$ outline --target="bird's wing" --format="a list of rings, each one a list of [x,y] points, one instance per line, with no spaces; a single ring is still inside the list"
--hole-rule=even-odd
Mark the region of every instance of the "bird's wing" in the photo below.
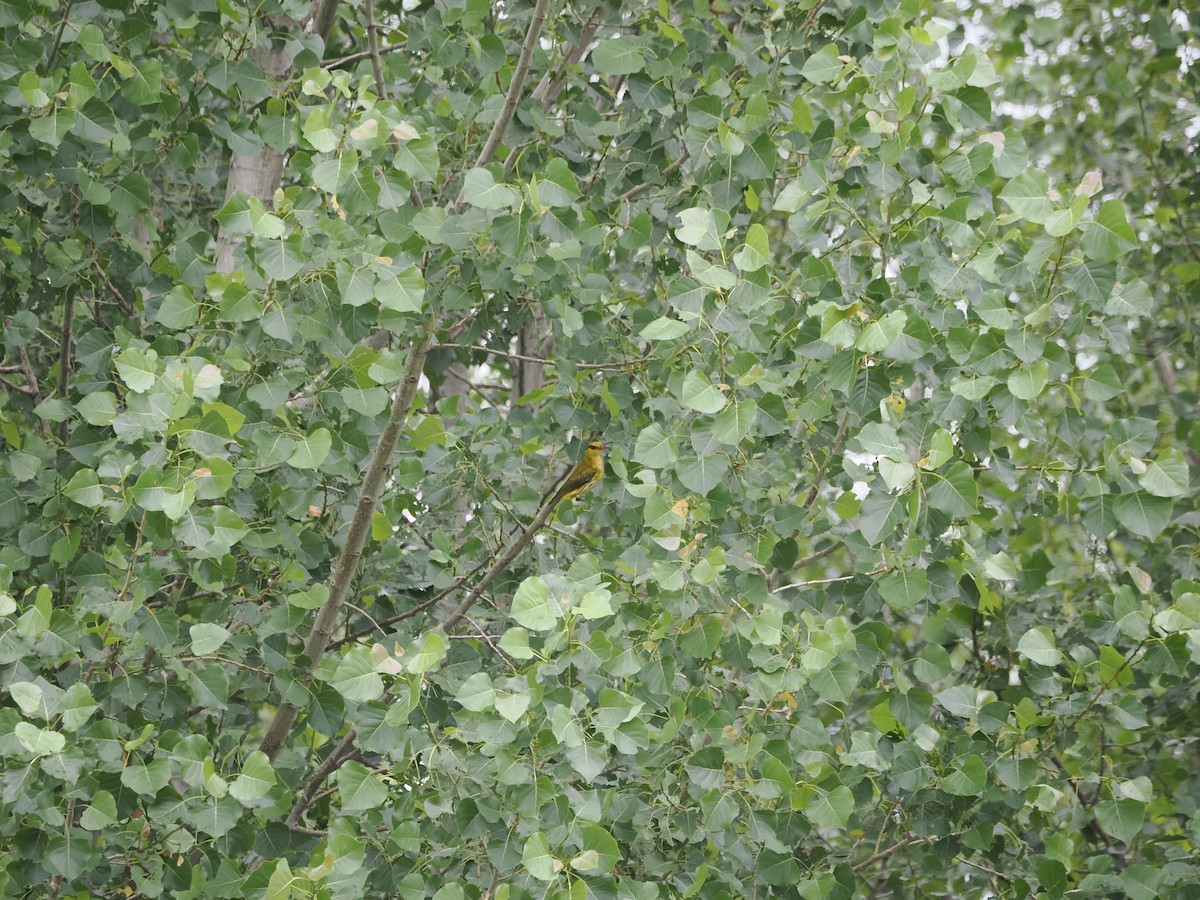
[[[580,463],[570,474],[567,479],[554,496],[553,502],[556,503],[585,490],[596,480],[596,472],[594,468]]]

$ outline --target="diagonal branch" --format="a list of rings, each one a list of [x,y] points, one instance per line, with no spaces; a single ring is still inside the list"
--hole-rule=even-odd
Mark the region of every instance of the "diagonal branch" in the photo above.
[[[356,737],[356,729],[352,726],[344,737],[330,752],[310,777],[303,790],[293,806],[286,820],[286,824],[290,830],[313,836],[320,836],[325,834],[299,825],[301,816],[316,797],[325,779],[353,754],[353,742]]]
[[[508,548],[496,560],[487,572],[445,621],[442,627],[449,629],[464,617],[485,590],[530,543],[558,505],[553,500],[544,505],[532,522]]]
[[[360,495],[344,546],[329,581],[330,596],[318,612],[304,647],[310,666],[316,667],[328,646],[335,626],[344,606],[365,545],[379,496],[391,467],[391,462],[397,442],[411,410],[428,351],[434,340],[433,319],[427,324],[424,339],[414,342],[410,350],[403,377],[393,396],[392,410],[364,476]],[[296,719],[298,709],[293,703],[284,702],[278,708],[266,731],[260,748],[271,760],[279,750]]]
[[[600,25],[600,19],[603,12],[603,5],[599,5],[594,8],[582,28],[578,39],[564,55],[552,73],[545,73],[530,96],[540,101],[544,112],[548,111],[553,105],[565,85],[567,69],[578,64],[586,52]]]
[[[502,109],[475,163],[476,168],[482,167],[492,160],[518,105],[529,71],[534,53],[549,10],[551,0],[538,0],[522,46],[521,52],[508,89]]]

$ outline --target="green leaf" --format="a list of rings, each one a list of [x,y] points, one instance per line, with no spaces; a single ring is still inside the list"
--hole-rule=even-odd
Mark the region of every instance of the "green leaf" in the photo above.
[[[255,258],[268,278],[280,281],[289,280],[303,269],[306,263],[302,234],[296,233],[286,238],[266,239],[256,239],[255,244]]]
[[[592,50],[590,56],[593,64],[601,75],[609,76],[634,74],[646,67],[642,49],[633,38],[624,37],[617,39],[600,41]]]
[[[690,207],[679,212],[680,225],[675,229],[676,237],[682,242],[701,250],[720,251],[722,246],[713,211],[706,207]]]
[[[1103,204],[1093,223],[1085,223],[1081,240],[1081,248],[1090,259],[1100,263],[1113,261],[1137,246],[1137,238],[1133,228],[1129,225],[1124,204],[1119,199],[1112,199]]]
[[[440,166],[439,155],[435,141],[428,136],[402,142],[394,160],[395,167],[418,182],[432,182],[436,180]]]
[[[952,772],[944,778],[941,787],[945,793],[960,797],[977,796],[982,793],[987,783],[987,768],[982,759],[976,755],[971,755],[963,759],[956,760],[956,765]]]
[[[815,825],[822,828],[835,829],[844,829],[855,809],[854,797],[850,789],[843,785],[839,785],[829,792],[820,791],[805,808],[805,816]]]
[[[114,357],[114,365],[120,378],[127,388],[135,393],[145,393],[153,387],[157,379],[157,352],[152,349],[129,348]]]
[[[121,92],[124,97],[134,104],[145,106],[159,102],[160,98],[162,71],[161,63],[156,59],[151,58],[144,61],[140,64],[132,67],[132,73],[121,81]]]
[[[104,491],[94,470],[88,469],[80,469],[63,488],[63,493],[74,502],[84,507],[95,508],[101,505],[104,500]]]
[[[725,480],[729,470],[729,460],[722,454],[698,456],[690,459],[681,459],[676,465],[676,473],[686,488],[702,496],[706,495]]]
[[[691,326],[678,320],[665,317],[660,317],[644,327],[638,336],[646,340],[676,340],[691,331]]]
[[[562,863],[551,854],[548,840],[545,834],[539,831],[530,835],[526,840],[523,848],[521,860],[529,874],[541,881],[552,881],[563,868]]]
[[[208,655],[216,652],[231,636],[231,632],[223,626],[211,623],[198,623],[190,627],[191,643],[192,652],[197,655]]]
[[[47,729],[40,729],[30,723],[22,721],[15,725],[13,732],[24,749],[35,756],[44,756],[60,753],[65,747],[66,739],[61,733]]]
[[[1138,800],[1131,799],[1104,800],[1095,805],[1096,819],[1101,828],[1110,836],[1124,843],[1129,843],[1141,832],[1145,818],[1146,805]]]
[[[885,601],[894,609],[905,611],[914,609],[927,596],[927,574],[925,570],[914,568],[900,570],[884,577],[877,582],[878,588]]]
[[[748,230],[745,244],[734,254],[733,261],[740,271],[744,273],[757,271],[771,263],[771,256],[766,229],[762,225],[755,223]]]
[[[510,612],[511,617],[522,626],[533,631],[547,631],[556,625],[561,616],[561,612],[557,605],[550,602],[550,592],[545,582],[538,576],[532,576],[522,581],[514,596]]]
[[[376,670],[374,657],[369,649],[359,646],[351,648],[337,665],[331,679],[332,686],[346,699],[356,702],[365,702],[378,699],[384,692],[383,680]]]
[[[1020,217],[1037,224],[1044,224],[1053,211],[1053,205],[1048,195],[1048,179],[1045,172],[1038,169],[1029,169],[1014,178],[1010,179],[1000,194],[1000,198]]]
[[[343,812],[356,812],[378,808],[389,798],[389,790],[376,775],[359,762],[350,759],[338,769],[337,782]]]
[[[967,464],[961,461],[952,465],[941,478],[936,479],[928,491],[927,500],[932,507],[955,517],[962,517],[974,515],[978,504],[978,490],[973,472]]]
[[[455,695],[455,699],[466,709],[477,712],[494,707],[497,695],[492,683],[491,677],[485,672],[477,672],[467,678],[461,685]]]
[[[1137,492],[1118,495],[1113,504],[1113,513],[1119,525],[1136,535],[1149,539],[1155,539],[1171,521],[1174,506],[1169,498],[1157,496],[1144,492]]]
[[[516,191],[505,185],[498,184],[490,171],[482,168],[472,168],[467,172],[463,189],[463,197],[465,201],[478,208],[492,210],[511,208],[517,204],[519,197]]]
[[[408,266],[398,270],[391,267],[383,267],[377,273],[377,278],[374,288],[374,295],[379,301],[382,307],[398,312],[420,312],[423,306],[425,295],[425,282],[417,266]]]
[[[1044,360],[1027,369],[1016,369],[1010,373],[1007,382],[1008,389],[1018,400],[1031,401],[1037,398],[1046,387],[1048,380],[1048,365]]]
[[[653,424],[639,431],[632,457],[634,461],[653,469],[660,469],[673,466],[677,459],[678,453],[673,441],[658,424]]]
[[[59,713],[62,718],[62,726],[67,731],[77,731],[85,725],[98,707],[88,686],[82,682],[76,682],[65,691],[59,705]]]
[[[90,425],[101,426],[107,426],[116,418],[118,410],[115,395],[108,391],[98,391],[87,395],[80,399],[75,405],[82,418]]]
[[[722,443],[731,446],[742,443],[754,433],[759,408],[753,399],[732,402],[716,416],[713,425],[713,436]]]
[[[276,776],[267,755],[257,749],[248,754],[243,762],[241,774],[229,785],[229,794],[244,806],[252,806],[267,795],[276,782]]]
[[[895,310],[869,323],[860,334],[855,344],[856,348],[865,352],[877,352],[885,350],[893,344],[903,331],[907,320],[907,314],[902,310]]]
[[[302,609],[317,609],[321,607],[327,602],[330,592],[326,584],[321,583],[313,585],[305,591],[293,592],[288,594],[286,598],[288,605]]]
[[[692,249],[686,249],[685,254],[691,274],[704,286],[721,290],[729,290],[735,287],[738,282],[737,276],[724,267],[708,260]]]
[[[78,118],[75,110],[63,107],[54,107],[47,111],[44,115],[31,119],[28,126],[30,135],[36,140],[53,148],[58,148],[65,137],[77,124]]]
[[[117,823],[118,819],[118,814],[115,800],[112,794],[106,790],[99,790],[91,799],[89,806],[83,812],[80,818],[80,826],[85,829],[93,831],[99,831]]]
[[[808,57],[800,71],[801,75],[807,80],[815,84],[830,84],[838,80],[844,68],[843,62],[838,58],[839,52],[836,44],[828,44]]]
[[[686,375],[683,383],[680,398],[681,402],[689,408],[702,413],[712,415],[721,411],[725,406],[726,401],[724,393],[705,375],[694,369]]]
[[[424,674],[435,670],[440,667],[449,649],[449,644],[443,631],[439,627],[424,632],[421,636],[408,647],[405,653],[404,669],[411,674]]]
[[[177,330],[188,329],[198,321],[199,306],[190,289],[185,285],[177,285],[165,296],[155,315],[155,321],[165,327]]]
[[[1043,666],[1054,666],[1060,664],[1063,660],[1062,654],[1056,647],[1053,633],[1044,626],[1038,626],[1027,631],[1022,635],[1017,645],[1017,652],[1023,657]]]
[[[297,445],[288,458],[287,463],[294,468],[304,470],[318,469],[328,456],[332,445],[332,433],[327,429],[323,427],[300,439]]]
[[[510,722],[516,722],[523,716],[530,706],[531,698],[529,694],[521,692],[517,693],[499,690],[495,693],[495,707],[498,713]]]
[[[1185,497],[1190,491],[1190,470],[1187,462],[1182,453],[1172,448],[1162,452],[1157,459],[1146,464],[1146,469],[1139,477],[1139,483],[1149,493],[1158,497]]]

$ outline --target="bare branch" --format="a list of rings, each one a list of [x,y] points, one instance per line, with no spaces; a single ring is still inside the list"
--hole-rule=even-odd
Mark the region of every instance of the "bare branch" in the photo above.
[[[627,201],[649,189],[657,185],[680,169],[689,158],[689,151],[685,145],[678,159],[662,171],[662,178],[658,181],[647,181],[635,186],[617,197],[614,202],[619,203]]]
[[[514,353],[493,349],[483,345],[447,343],[437,343],[430,349],[458,349],[471,350],[505,358],[510,360],[532,362],[547,365],[558,365],[559,361],[547,358]],[[621,363],[577,363],[575,367],[584,370],[625,370],[639,367],[647,362],[645,358],[640,358],[632,361]]]
[[[367,20],[367,33],[369,52],[378,96],[382,100],[388,100],[386,87],[384,79],[378,39],[378,25],[375,19],[374,0],[366,0],[365,8]]]
[[[485,590],[530,543],[545,523],[558,504],[553,502],[546,503],[531,523],[509,547],[505,552],[498,557],[492,566],[443,624],[447,630],[463,618]]]
[[[433,341],[433,320],[427,323],[425,336],[411,347],[403,376],[393,396],[392,411],[364,476],[360,495],[344,546],[329,581],[330,596],[318,612],[303,649],[312,667],[316,666],[324,654],[344,605],[360,560],[379,497],[389,472],[396,444],[412,407],[428,351]],[[296,718],[299,709],[293,704],[285,702],[278,707],[265,735],[260,749],[272,760],[281,747]]]
[[[68,293],[65,304],[59,347],[59,383],[57,393],[59,397],[65,399],[68,395],[71,370],[71,360],[75,301],[74,294]],[[64,420],[58,424],[58,435],[61,443],[66,444],[70,433],[68,420]]]
[[[329,70],[336,69],[374,56],[372,49],[351,54],[322,63],[322,68]],[[407,42],[401,42],[381,45],[373,52],[381,55],[407,49]]]
[[[484,166],[491,161],[516,110],[527,78],[534,53],[552,0],[538,0],[523,43],[520,55],[509,86],[502,109],[475,163],[476,168]],[[459,203],[462,198],[460,191]]]
[[[324,782],[353,752],[353,742],[356,737],[356,729],[352,726],[348,732],[316,769],[289,813],[286,823],[290,830],[312,836],[323,836],[326,832],[311,830],[299,825],[300,818],[319,792]]]

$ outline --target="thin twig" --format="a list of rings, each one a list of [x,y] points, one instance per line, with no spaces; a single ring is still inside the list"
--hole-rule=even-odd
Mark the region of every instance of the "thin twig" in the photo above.
[[[512,543],[506,551],[497,558],[492,566],[445,621],[442,626],[448,630],[464,617],[483,592],[532,541],[535,536],[558,505],[552,500],[543,506],[536,517],[520,536]]]
[[[809,12],[801,26],[802,33],[807,34],[815,22],[820,11],[828,0],[818,0]]]
[[[375,629],[379,631],[381,635],[386,636],[386,633],[376,620],[360,607],[347,601],[345,604],[346,607],[358,613],[366,618],[371,622]]]
[[[352,63],[371,58],[373,54],[371,50],[362,51],[322,63],[322,68],[329,70],[341,67]],[[407,42],[393,43],[379,46],[376,52],[380,55],[406,49]]]
[[[809,565],[832,554],[844,546],[844,542],[838,541],[808,556],[801,558],[794,563],[792,567],[796,569]]]
[[[18,353],[22,374],[24,375],[29,389],[27,393],[36,400],[40,398],[40,392],[39,383],[31,363],[27,352],[24,346],[18,346]]]
[[[416,606],[376,623],[376,627],[392,625],[426,611],[451,594],[457,591],[489,563],[490,559],[484,559],[469,571],[463,575],[447,588],[428,600],[421,603]],[[340,639],[332,643],[331,647],[335,648],[368,634],[373,630],[368,627]]]
[[[444,349],[458,349],[475,351],[515,361],[531,362],[546,365],[559,365],[561,361],[494,349],[483,345],[448,343],[438,343],[433,345],[431,349],[439,350]],[[594,370],[619,371],[637,368],[647,363],[647,358],[643,357],[632,361],[620,363],[576,363],[575,368],[583,370]]]
[[[773,592],[777,593],[787,590],[819,585],[852,581],[860,575],[854,573],[853,575],[833,577],[824,579],[819,579],[789,584],[776,588]],[[885,566],[864,574],[866,578],[890,572],[895,567],[889,566]]]
[[[75,301],[73,294],[68,291],[65,303],[64,316],[59,345],[59,382],[57,395],[65,400],[68,395],[71,370],[71,359]],[[65,445],[69,437],[69,421],[65,419],[58,424],[58,435],[61,443]]]
[[[910,845],[933,842],[935,838],[916,836],[910,836],[889,847],[875,853],[853,867],[855,872],[860,872],[877,862],[891,856]]]
[[[36,397],[35,393],[32,388],[27,385],[20,385],[0,376],[0,385],[10,390],[24,394],[31,397]]]
[[[682,149],[681,155],[671,164],[662,171],[662,180],[655,182],[648,181],[637,185],[615,198],[614,203],[622,203],[655,186],[680,169],[689,158],[689,152],[685,144]]]
[[[566,70],[580,62],[600,25],[599,19],[603,12],[603,5],[598,5],[593,9],[581,30],[579,38],[562,58],[552,73],[546,72],[530,96],[540,101],[544,112],[548,112],[555,102],[565,83]]]
[[[845,411],[837,433],[826,458],[819,470],[803,506],[808,508],[815,500],[833,457],[845,436],[851,415],[850,411]]]
[[[497,656],[506,664],[513,674],[518,674],[518,670],[501,650],[496,646],[491,637],[476,621],[469,616],[464,616],[465,620],[476,629],[479,634]]]

